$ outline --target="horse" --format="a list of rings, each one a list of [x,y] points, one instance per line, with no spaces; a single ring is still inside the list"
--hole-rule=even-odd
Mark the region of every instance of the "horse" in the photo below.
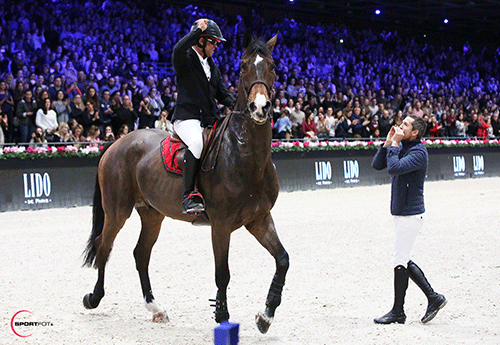
[[[275,259],[276,269],[266,300],[264,312],[258,312],[254,319],[260,332],[266,333],[274,319],[276,308],[280,305],[285,278],[289,265],[289,255],[279,240],[271,212],[279,192],[278,178],[271,156],[272,127],[270,114],[272,91],[275,75],[272,52],[277,40],[276,35],[267,42],[255,39],[250,33],[245,33],[238,85],[238,96],[233,110],[224,118],[206,155],[197,178],[197,188],[205,197],[206,210],[203,216],[210,226],[215,265],[215,279],[217,290],[214,307],[215,321],[219,323],[229,320],[226,291],[230,278],[228,255],[231,233],[244,226]],[[98,278],[92,293],[86,294],[82,301],[87,310],[96,308],[105,294],[104,289],[105,267],[115,238],[135,207],[141,219],[141,230],[138,241],[133,251],[146,309],[153,313],[153,322],[168,322],[167,313],[156,303],[152,292],[148,269],[152,249],[158,237],[164,217],[195,223],[200,216],[184,214],[181,205],[183,190],[183,177],[165,171],[160,151],[160,142],[168,136],[164,131],[144,129],[135,131],[121,138],[104,149],[99,160],[94,196],[92,229],[84,254],[84,265],[98,269]]]

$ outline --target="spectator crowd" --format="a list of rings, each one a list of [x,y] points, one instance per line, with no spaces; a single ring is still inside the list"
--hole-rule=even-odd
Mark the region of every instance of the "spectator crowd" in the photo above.
[[[426,137],[471,137],[484,138],[500,136],[499,102],[500,49],[496,47],[476,47],[466,42],[460,47],[434,44],[411,37],[402,37],[395,31],[353,31],[346,27],[326,24],[308,25],[288,19],[273,23],[254,12],[245,17],[191,6],[179,7],[165,3],[100,0],[78,1],[58,1],[24,0],[13,4],[0,3],[0,143],[93,142],[117,139],[131,131],[142,128],[156,128],[172,132],[170,115],[176,101],[176,81],[170,66],[171,52],[176,42],[186,34],[194,21],[204,16],[213,19],[219,24],[227,42],[218,49],[214,56],[230,92],[236,93],[240,58],[242,53],[241,34],[249,29],[258,37],[269,38],[279,31],[278,43],[273,52],[277,73],[272,110],[275,138],[312,140],[358,138],[384,138],[391,126],[401,124],[407,114],[421,115],[428,124]]]

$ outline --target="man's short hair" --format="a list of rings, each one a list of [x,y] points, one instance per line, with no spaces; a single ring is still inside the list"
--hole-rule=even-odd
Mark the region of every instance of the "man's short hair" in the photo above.
[[[425,121],[424,121],[422,117],[415,115],[410,115],[408,116],[414,120],[412,124],[413,131],[414,130],[418,130],[417,139],[421,139],[425,133],[426,131],[427,125]]]

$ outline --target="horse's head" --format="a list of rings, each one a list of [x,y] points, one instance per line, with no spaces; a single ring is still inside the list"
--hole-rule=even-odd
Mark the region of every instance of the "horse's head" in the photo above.
[[[266,43],[254,39],[250,33],[246,32],[244,36],[243,44],[245,49],[240,66],[240,75],[238,87],[239,98],[238,101],[238,109],[248,109],[250,116],[255,123],[259,124],[263,124],[268,120],[271,107],[271,95],[275,77],[274,66],[274,61],[271,54],[277,39],[276,35]]]

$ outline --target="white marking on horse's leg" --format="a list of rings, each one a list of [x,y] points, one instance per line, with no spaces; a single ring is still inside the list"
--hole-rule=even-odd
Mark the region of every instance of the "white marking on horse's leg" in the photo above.
[[[153,322],[167,322],[170,320],[169,319],[165,310],[159,307],[156,303],[154,299],[149,303],[148,304],[145,300],[145,306],[147,310],[153,313]]]
[[[254,62],[254,64],[256,67],[258,63],[259,64],[262,60],[263,62],[263,58],[259,55],[257,55]]]

